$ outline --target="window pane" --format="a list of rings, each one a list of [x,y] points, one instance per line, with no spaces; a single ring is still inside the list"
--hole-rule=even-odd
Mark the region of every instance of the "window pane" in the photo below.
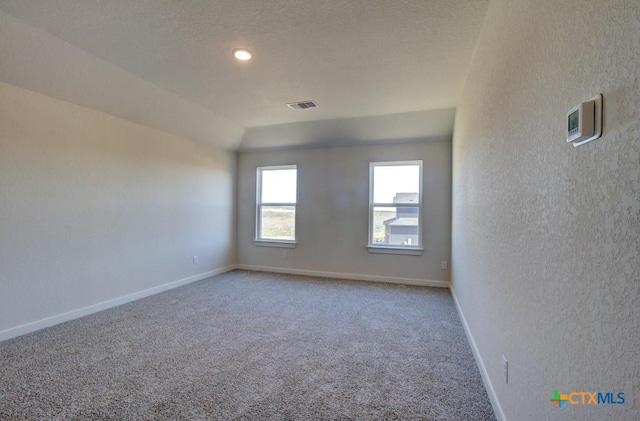
[[[261,215],[260,219],[261,225],[260,230],[262,239],[291,240],[295,240],[295,206],[262,206],[260,209]]]
[[[419,196],[420,176],[419,165],[394,165],[392,166],[375,166],[373,170],[374,172],[374,194],[373,203],[419,203]]]
[[[409,246],[419,247],[419,222],[418,218],[419,214],[418,207],[402,207],[398,208],[384,207],[374,207],[373,218],[374,222],[372,244],[388,245]]]
[[[262,190],[262,203],[296,203],[296,181],[297,169],[278,169],[276,170],[262,170],[261,176]]]

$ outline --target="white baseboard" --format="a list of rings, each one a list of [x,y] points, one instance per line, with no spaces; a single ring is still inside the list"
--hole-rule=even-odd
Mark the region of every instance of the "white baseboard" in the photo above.
[[[499,421],[506,421],[506,418],[500,404],[479,351],[468,325],[454,291],[452,287],[450,288],[457,311],[461,320],[466,335],[471,347],[474,357],[479,368],[479,370],[490,400],[495,413]]]
[[[123,296],[88,306],[15,327],[0,331],[0,341],[6,340],[71,320],[101,311],[110,308],[169,290],[194,282],[236,269],[236,265],[229,266],[206,272],[175,281]]]
[[[427,280],[408,278],[388,277],[360,274],[341,273],[321,271],[273,267],[239,264],[236,269],[265,272],[288,274],[312,276],[327,278],[331,278],[366,281],[401,284],[408,285],[427,286],[449,288],[449,283],[445,281],[431,280]]]

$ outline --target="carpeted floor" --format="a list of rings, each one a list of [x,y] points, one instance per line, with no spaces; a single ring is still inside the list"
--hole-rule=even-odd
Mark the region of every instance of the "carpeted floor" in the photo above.
[[[449,420],[496,420],[448,290],[240,271],[235,271],[24,336],[0,343],[0,419],[118,420],[147,419],[209,419],[302,420],[321,419],[394,420],[398,419]]]

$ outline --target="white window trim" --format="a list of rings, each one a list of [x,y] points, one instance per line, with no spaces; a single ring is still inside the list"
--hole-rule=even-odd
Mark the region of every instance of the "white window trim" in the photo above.
[[[295,248],[297,244],[297,190],[296,193],[296,202],[290,203],[262,203],[262,171],[276,170],[295,169],[297,178],[297,165],[294,164],[290,165],[266,166],[257,167],[256,172],[256,213],[255,228],[254,245],[266,247]],[[260,230],[261,224],[261,213],[260,211],[262,206],[291,206],[295,208],[294,216],[295,220],[296,232],[294,240],[270,239],[261,238],[261,234]],[[297,181],[296,183],[296,190],[297,188]]]
[[[267,247],[290,248],[296,248],[298,242],[290,240],[272,240],[268,239],[266,240],[262,240],[254,239],[254,245],[262,247]]]
[[[422,247],[409,247],[403,246],[399,247],[380,245],[369,245],[367,246],[369,253],[376,254],[386,254],[409,255],[422,255],[424,250]]]
[[[422,234],[423,228],[422,208],[423,200],[423,160],[409,160],[405,161],[369,162],[369,213],[367,250],[371,253],[387,254],[410,255],[422,255],[424,250]],[[373,202],[374,196],[374,186],[375,182],[374,175],[374,168],[381,166],[405,166],[408,165],[418,165],[419,167],[418,218],[418,245],[412,246],[384,245],[373,243],[373,228],[374,208],[379,207],[391,207],[395,208],[402,207],[409,207],[416,208],[415,204],[382,203],[378,204]]]

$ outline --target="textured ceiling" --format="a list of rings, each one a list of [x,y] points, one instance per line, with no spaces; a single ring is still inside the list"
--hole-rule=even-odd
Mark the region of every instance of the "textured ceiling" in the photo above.
[[[350,137],[340,131],[345,119],[394,115],[435,110],[428,120],[441,127],[452,118],[443,109],[453,109],[457,104],[489,0],[356,0],[334,1],[310,0],[196,0],[186,1],[164,0],[0,0],[0,31],[0,80],[180,135],[231,149],[316,144],[327,135],[313,134],[313,127],[323,127],[324,133],[332,132],[334,144],[340,137],[364,139],[366,132],[352,133],[364,124],[349,124]],[[313,98],[319,108],[303,111],[290,111],[284,103]],[[247,47],[256,54],[250,62],[236,62],[230,52],[235,47]],[[255,133],[278,132],[282,138],[280,144],[261,144]],[[329,120],[300,131],[300,123],[317,120]],[[390,140],[408,136],[388,130],[383,135]],[[335,119],[336,130],[328,129]]]

